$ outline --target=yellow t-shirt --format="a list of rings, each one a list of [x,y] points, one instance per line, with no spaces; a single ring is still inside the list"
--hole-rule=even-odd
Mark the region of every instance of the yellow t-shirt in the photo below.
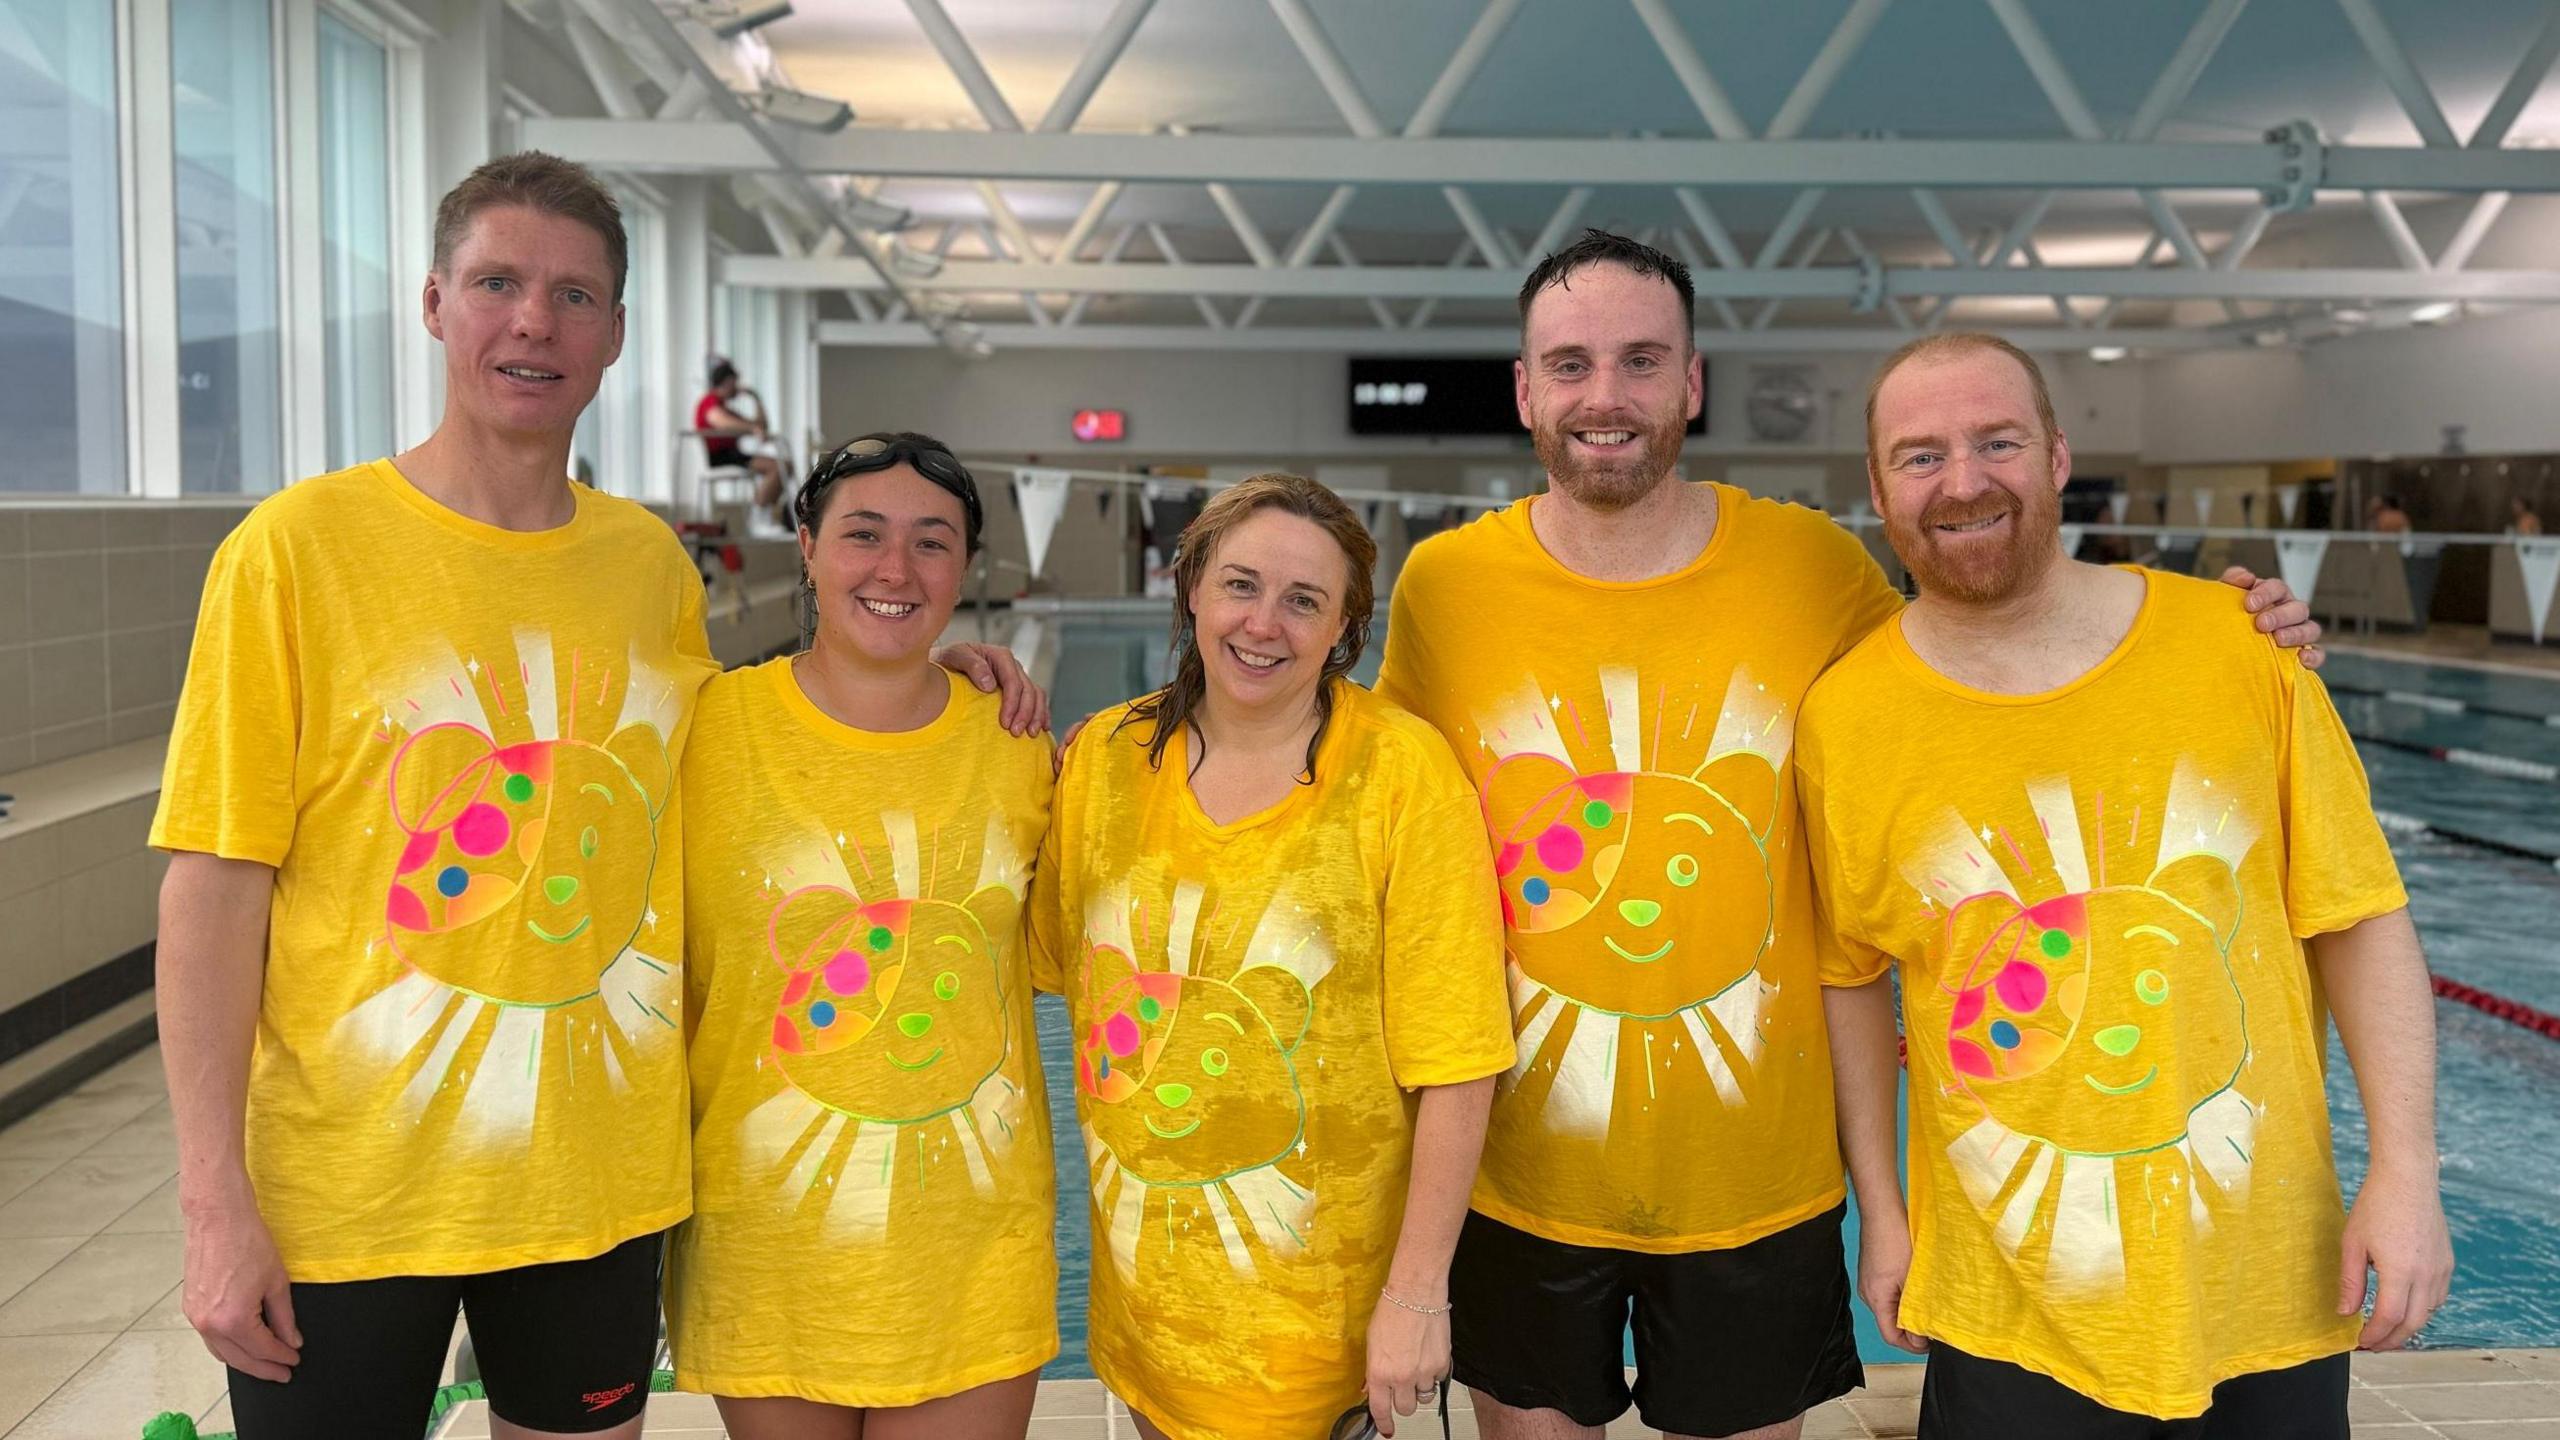
[[[259,505],[218,551],[208,576],[150,843],[278,867],[246,1115],[247,1169],[291,1278],[309,1282],[474,1272],[587,1257],[680,1220],[689,1208],[679,974],[681,922],[673,777],[696,689],[711,673],[699,578],[669,527],[638,505],[573,485],[575,517],[546,533],[509,532],[444,509],[382,460],[296,484]]]
[[[2371,808],[2361,764],[2321,684],[2257,632],[2228,587],[2144,571],[2149,595],[2124,642],[2087,676],[2039,696],[1985,695],[1938,675],[1889,624],[1817,684],[1799,727],[1799,779],[1826,912],[1839,938],[1825,981],[1865,984],[1899,961],[1910,1069],[1908,1166],[1916,1256],[1901,1305],[1904,1327],[2049,1375],[2112,1408],[2174,1418],[2201,1414],[2217,1381],[2350,1350],[2360,1321],[2334,1313],[2342,1217],[2322,1075],[2326,1019],[2301,941],[2401,908],[2406,898]]]
[[[1125,705],[1099,714],[1068,750],[1033,913],[1037,984],[1067,995],[1092,1201],[1091,1360],[1101,1380],[1178,1440],[1248,1440],[1316,1434],[1364,1393],[1366,1327],[1391,1261],[1404,1211],[1418,1088],[1496,1075],[1513,1057],[1501,992],[1498,923],[1486,846],[1461,772],[1430,728],[1357,686],[1336,681],[1334,711],[1315,758],[1315,780],[1264,812],[1220,826],[1207,819],[1188,786],[1190,733],[1167,746],[1161,772],[1147,763],[1148,721],[1118,729]]]
[[[914,1404],[1034,1370],[1057,1351],[1053,1165],[1025,954],[1023,900],[1048,817],[1053,779],[1047,739],[1009,737],[996,720],[1001,701],[954,678],[944,713],[917,731],[875,734],[846,727],[813,705],[783,659],[716,678],[705,690],[684,762],[687,978],[694,1130],[694,1215],[675,1235],[668,1260],[667,1314],[679,1386],[729,1396],[788,1396],[865,1408]]]
[[[1474,779],[1497,856],[1518,1041],[1518,1064],[1498,1096],[1472,1206],[1495,1220],[1562,1242],[1661,1253],[1737,1247],[1820,1213],[1842,1199],[1809,872],[1796,839],[1795,788],[1784,780],[1799,702],[1818,674],[1900,605],[1859,542],[1821,514],[1720,486],[1717,533],[1694,563],[1660,579],[1620,584],[1581,577],[1545,551],[1529,524],[1534,497],[1417,546],[1396,584],[1380,690],[1441,729]]]

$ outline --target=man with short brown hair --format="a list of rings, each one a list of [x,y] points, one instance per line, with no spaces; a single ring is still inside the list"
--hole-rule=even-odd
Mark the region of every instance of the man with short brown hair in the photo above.
[[[286,487],[250,513],[212,563],[151,842],[174,855],[162,893],[157,1010],[179,1140],[187,1318],[230,1369],[233,1411],[246,1440],[419,1434],[460,1309],[468,1313],[498,1435],[638,1434],[655,1346],[659,1236],[690,1211],[673,779],[695,688],[711,674],[700,581],[670,529],[643,507],[567,481],[571,432],[623,343],[624,237],[614,200],[585,170],[544,155],[515,155],[486,164],[443,199],[422,312],[445,354],[446,415],[415,449]]]
[[[421,1433],[459,1310],[468,1316],[498,1440],[562,1434],[637,1436],[656,1344],[661,1233],[691,1213],[676,771],[697,687],[712,673],[701,580],[669,527],[641,505],[567,480],[572,431],[622,346],[627,245],[614,198],[581,166],[528,152],[483,164],[440,203],[422,319],[444,350],[446,413],[434,433],[408,452],[293,484],[257,506],[219,550],[209,572],[150,843],[173,856],[161,897],[156,1006],[179,1143],[187,1318],[225,1365],[243,1440],[332,1440]],[[958,646],[935,657],[1005,695],[1008,729],[1045,728],[1045,706],[1001,652]]]

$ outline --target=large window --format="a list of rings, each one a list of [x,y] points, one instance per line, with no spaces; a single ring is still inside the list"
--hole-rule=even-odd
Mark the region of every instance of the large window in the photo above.
[[[393,451],[394,343],[392,296],[390,62],[386,49],[323,11],[319,15],[318,65],[323,271],[324,352],[327,375],[327,465],[336,469]]]
[[[782,392],[778,338],[778,298],[772,290],[721,286],[714,292],[720,301],[715,319],[719,351],[738,368],[743,384],[755,393],[766,419],[779,438],[791,435],[794,418],[781,413],[791,399]]]
[[[628,241],[629,277],[624,297],[626,328],[620,358],[604,375],[597,397],[580,418],[573,444],[572,465],[601,490],[659,503],[671,498],[677,430],[691,421],[692,390],[683,395],[681,416],[663,365],[663,329],[666,323],[665,224],[660,207],[651,199],[616,185]]]
[[[117,492],[126,488],[120,162],[113,7],[96,0],[0,0],[0,94],[11,117],[0,155],[0,359],[1,491]]]
[[[176,0],[170,11],[175,202],[181,490],[188,492],[264,493],[287,480],[281,455],[281,371],[273,43],[269,0]]]

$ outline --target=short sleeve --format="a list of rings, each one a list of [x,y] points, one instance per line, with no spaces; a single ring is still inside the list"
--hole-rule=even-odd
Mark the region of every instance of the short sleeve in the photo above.
[[[296,836],[296,777],[301,698],[290,594],[252,555],[237,533],[214,557],[207,577],[183,689],[170,736],[159,805],[148,840],[153,847],[281,866]]]
[[[683,979],[685,1035],[688,1047],[693,1044],[701,1018],[708,1009],[718,967],[718,936],[714,927],[703,922],[717,911],[718,899],[707,883],[713,871],[706,855],[714,826],[685,825],[685,797],[726,795],[733,778],[716,770],[700,738],[735,716],[714,718],[704,713],[711,707],[697,704],[690,722],[694,739],[686,744],[673,799],[660,819],[662,843],[672,837],[675,853],[682,857],[683,907],[687,933],[681,973]]]
[[[682,559],[679,546],[679,598],[674,637],[674,649],[686,661],[702,667],[706,675],[719,674],[722,668],[708,638],[706,618],[706,592],[690,562]]]
[[[1864,544],[1845,530],[1856,556],[1841,611],[1843,626],[1841,638],[1831,658],[1835,661],[1900,612],[1906,603]]]
[[[1383,909],[1385,1032],[1390,1068],[1399,1087],[1460,1084],[1510,1069],[1516,1054],[1508,1004],[1499,907],[1489,843],[1471,792],[1442,790],[1438,799],[1391,818]],[[1453,757],[1442,759],[1454,785],[1460,785]]]
[[[1060,835],[1066,815],[1064,780],[1053,794],[1049,823],[1045,828],[1026,903],[1029,970],[1035,991],[1063,995],[1065,984],[1064,968],[1066,875],[1062,867]]]
[[[1422,626],[1415,616],[1409,585],[1401,582],[1390,590],[1390,614],[1374,693],[1401,708],[1419,714],[1424,712],[1420,702],[1423,688],[1418,671]]]
[[[1793,770],[1798,791],[1800,826],[1813,874],[1816,917],[1814,936],[1818,979],[1827,987],[1854,988],[1875,982],[1890,968],[1893,958],[1865,939],[1852,923],[1850,912],[1855,903],[1856,890],[1842,856],[1842,847],[1825,808],[1820,780],[1800,748]]]
[[[2287,911],[2293,933],[2301,939],[2341,930],[2407,906],[2407,897],[2385,837],[2372,808],[2369,783],[2362,763],[2327,691],[2317,676],[2300,670],[2290,651],[2272,656],[2291,692],[2283,774]]]

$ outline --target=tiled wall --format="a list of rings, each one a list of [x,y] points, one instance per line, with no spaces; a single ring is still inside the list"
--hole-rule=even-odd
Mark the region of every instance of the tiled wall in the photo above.
[[[109,961],[150,943],[156,934],[157,890],[168,859],[142,844],[157,799],[156,790],[41,826],[0,825],[0,1033],[0,1056],[23,1047],[7,1013],[74,982]],[[82,1014],[19,1017],[57,1029],[102,1007],[93,1004]]]
[[[20,792],[17,819],[0,824],[0,1061],[148,984],[148,972],[128,959],[155,937],[157,884],[168,862],[143,844],[161,770],[158,738],[168,730],[185,673],[203,581],[215,548],[248,511],[245,503],[125,503],[0,506],[0,778],[46,765],[42,776],[20,774],[0,787]],[[748,662],[797,635],[787,591],[797,567],[793,545],[767,541],[746,543],[747,579],[764,597],[741,621],[720,610],[712,625],[713,650],[727,665]]]
[[[166,732],[183,679],[202,583],[214,549],[247,511],[244,505],[128,504],[0,508],[0,774]]]

